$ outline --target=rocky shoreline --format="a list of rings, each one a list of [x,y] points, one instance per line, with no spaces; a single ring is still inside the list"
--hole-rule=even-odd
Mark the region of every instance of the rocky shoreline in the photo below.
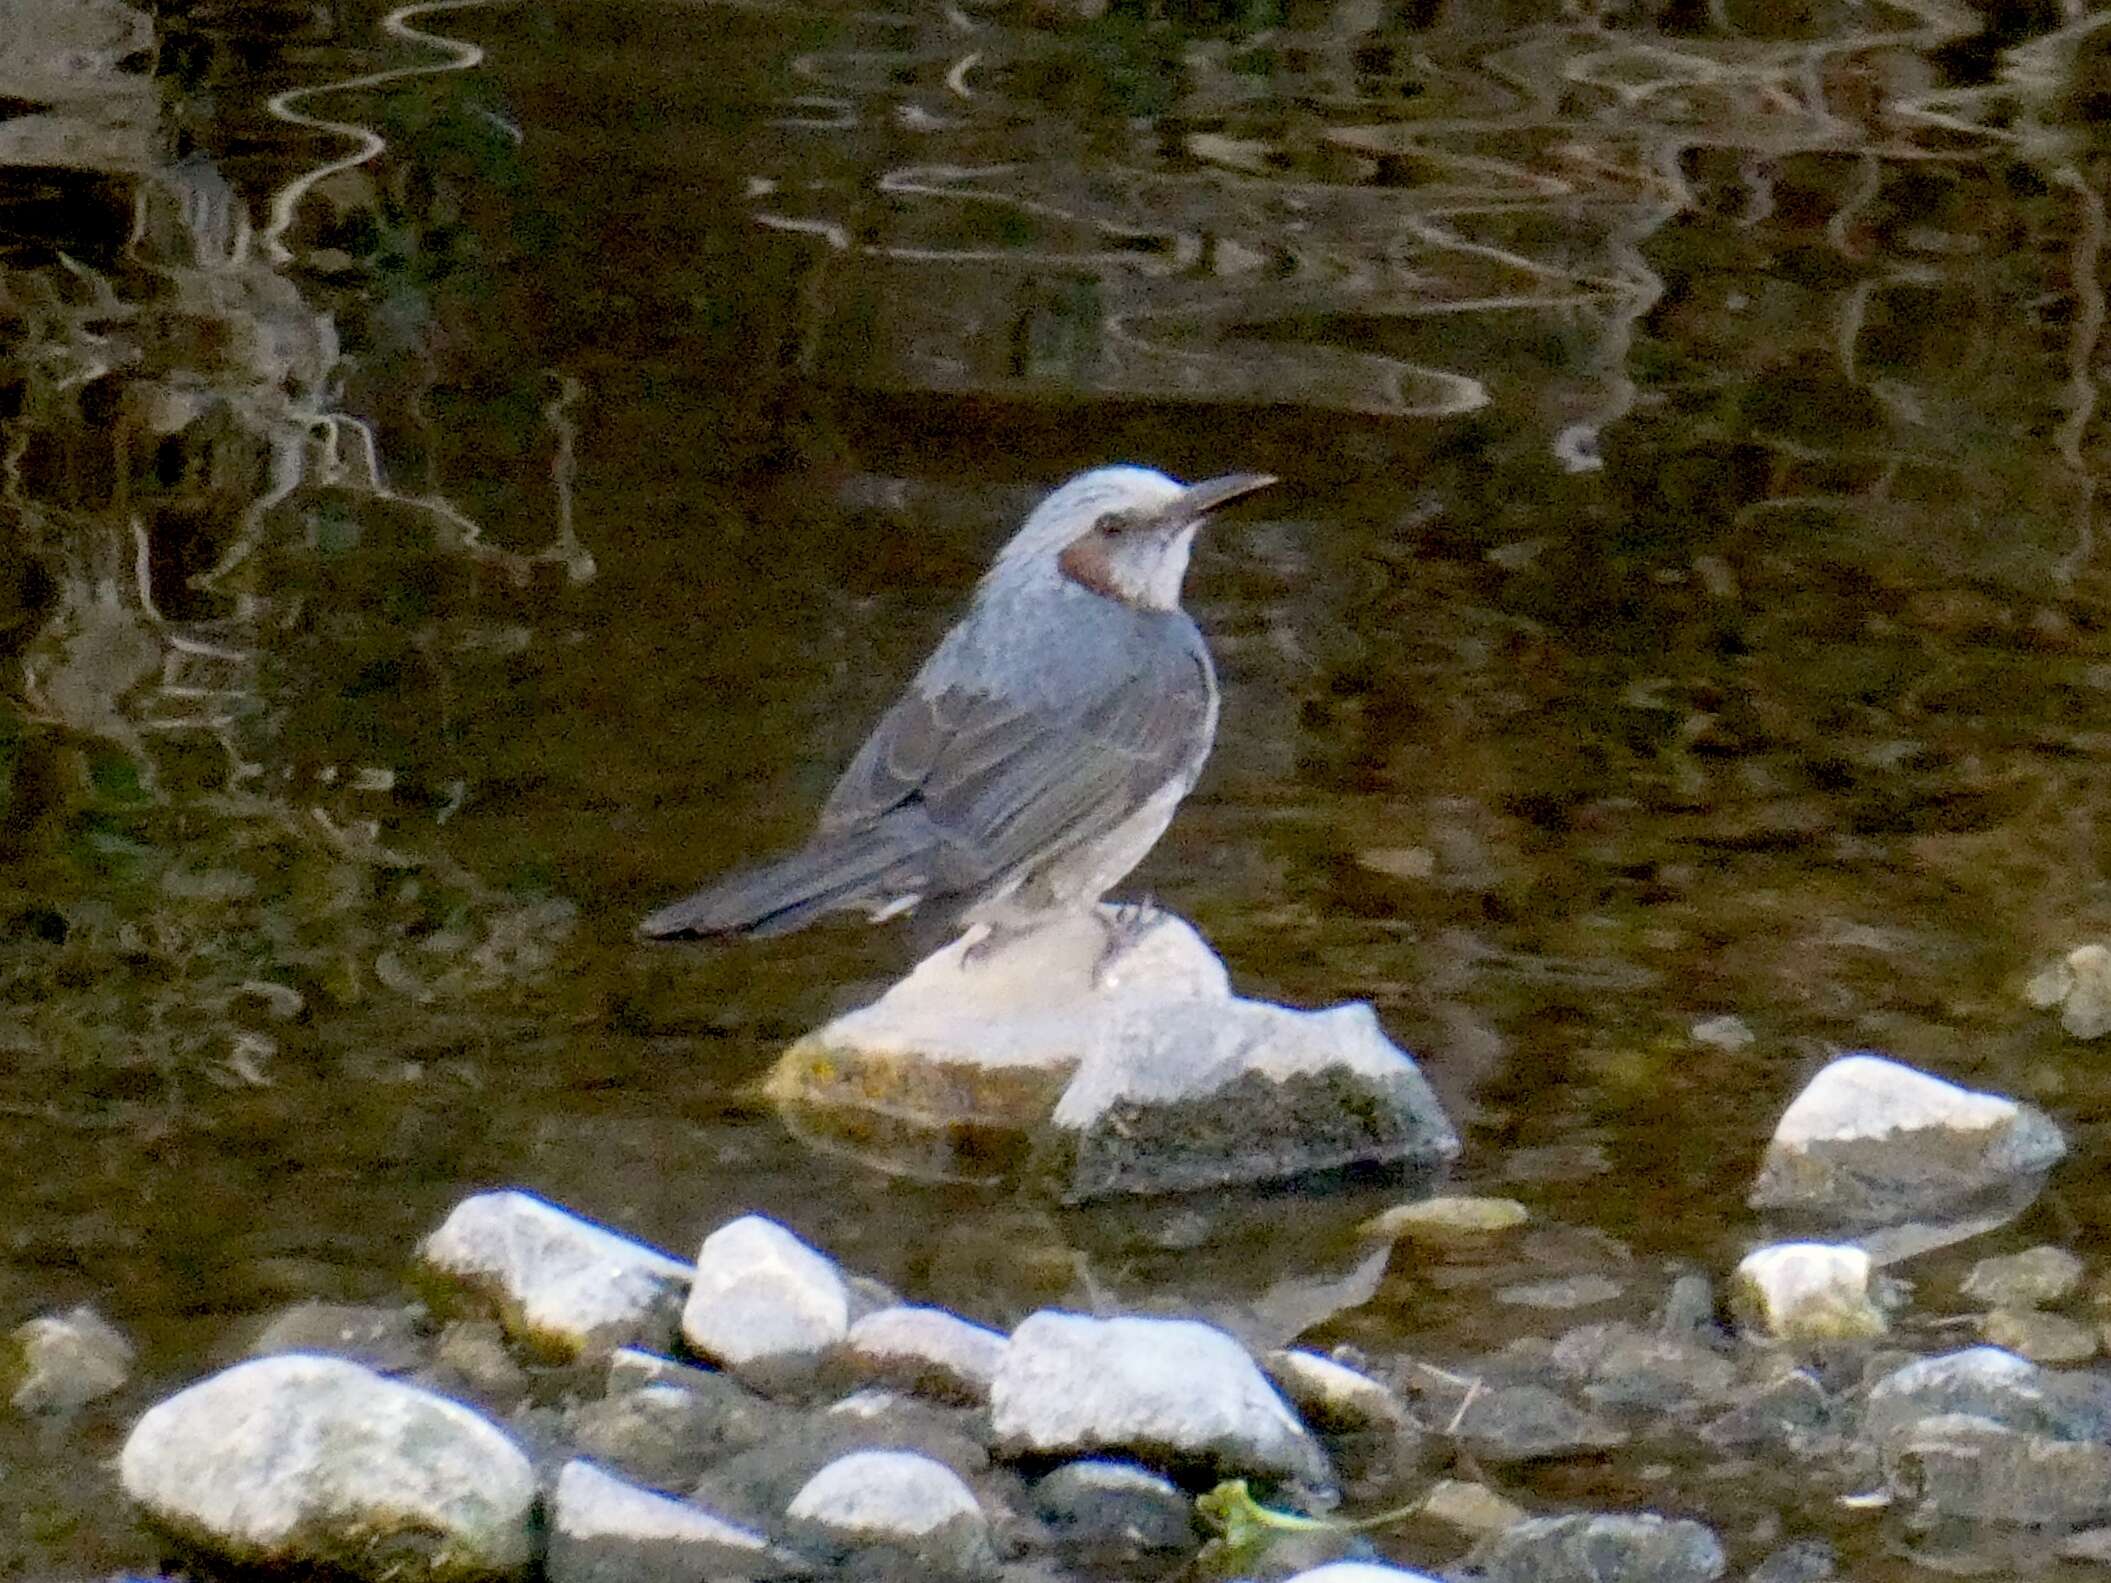
[[[2111,1376],[2057,1365],[2095,1355],[2081,1260],[2053,1246],[1979,1260],[1962,1286],[1982,1341],[1930,1350],[1898,1340],[1938,1334],[1888,1267],[1902,1226],[1913,1250],[1985,1228],[1988,1205],[2026,1201],[2065,1150],[2055,1125],[2031,1108],[1863,1053],[1835,1060],[1787,1107],[1750,1194],[1755,1208],[1836,1231],[1756,1247],[1735,1269],[1672,1281],[1651,1322],[1587,1323],[1468,1359],[1258,1347],[1196,1318],[1042,1309],[1002,1332],[888,1289],[758,1214],[716,1227],[688,1262],[522,1191],[466,1198],[418,1248],[413,1293],[397,1306],[296,1305],[252,1341],[247,1358],[158,1403],[136,1422],[118,1462],[124,1493],[184,1570],[313,1569],[377,1580],[919,1578],[1044,1583],[1119,1577],[1242,1577],[1361,1583],[1429,1577],[1383,1559],[1401,1548],[1459,1583],[1706,1583],[1738,1567],[1754,1583],[1808,1583],[1837,1574],[1832,1544],[1774,1522],[1732,1531],[1736,1510],[1533,1510],[1517,1497],[1518,1474],[1649,1445],[1688,1444],[1714,1460],[1718,1479],[1793,1477],[1811,1500],[1894,1523],[1971,1558],[2016,1548],[2082,1565],[2111,1560]],[[127,1367],[124,1339],[86,1310],[25,1324],[14,1336],[17,1408],[59,1414],[114,1388]],[[1367,1224],[1378,1246],[1515,1235],[1525,1211],[1506,1200],[1421,1197]]]

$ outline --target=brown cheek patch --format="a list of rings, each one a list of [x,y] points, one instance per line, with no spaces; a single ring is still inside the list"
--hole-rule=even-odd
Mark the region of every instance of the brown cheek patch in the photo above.
[[[1070,543],[1058,556],[1057,565],[1062,574],[1075,583],[1099,595],[1118,601],[1124,600],[1114,581],[1110,562],[1104,541],[1096,532],[1087,534]]]

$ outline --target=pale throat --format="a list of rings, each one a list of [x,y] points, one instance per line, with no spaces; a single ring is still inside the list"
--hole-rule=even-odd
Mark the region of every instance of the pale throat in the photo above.
[[[1178,609],[1192,538],[1192,528],[1170,538],[1134,539],[1118,544],[1095,529],[1070,542],[1057,556],[1057,568],[1069,581],[1100,596],[1135,609],[1164,612]]]

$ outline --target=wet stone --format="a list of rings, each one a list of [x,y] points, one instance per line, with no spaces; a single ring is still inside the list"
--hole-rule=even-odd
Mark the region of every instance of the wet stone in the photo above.
[[[1307,1012],[1233,996],[1223,964],[1189,924],[1163,913],[1110,965],[1104,959],[1113,907],[1054,923],[984,962],[964,964],[965,941],[957,941],[926,959],[877,1002],[817,1030],[787,1052],[771,1075],[769,1092],[810,1126],[828,1127],[831,1115],[851,1115],[861,1138],[881,1124],[926,1158],[947,1137],[975,1135],[980,1159],[1028,1161],[1068,1199],[1192,1190],[1359,1166],[1431,1164],[1457,1155],[1457,1137],[1411,1058],[1387,1041],[1368,1005]]]
[[[1980,1329],[1986,1341],[2037,1363],[2051,1364],[2083,1362],[2097,1354],[2099,1337],[2093,1328],[2063,1316],[2030,1310],[1996,1309],[1985,1316]]]
[[[549,1583],[692,1583],[701,1578],[725,1581],[793,1576],[807,1570],[801,1562],[771,1544],[765,1535],[719,1518],[701,1507],[632,1485],[581,1459],[563,1467],[550,1502],[548,1553],[544,1571]]]
[[[37,1316],[13,1329],[6,1354],[0,1357],[0,1376],[10,1382],[10,1401],[17,1410],[35,1414],[65,1414],[122,1388],[129,1376],[135,1353],[123,1334],[85,1304],[60,1314]]]
[[[528,1376],[506,1347],[502,1329],[495,1321],[469,1320],[452,1322],[443,1328],[435,1349],[438,1372],[443,1379],[450,1376],[484,1402],[511,1405],[528,1391]]]
[[[1716,1338],[1721,1332],[1716,1320],[1716,1303],[1714,1285],[1707,1276],[1698,1272],[1689,1272],[1675,1278],[1657,1315],[1657,1327],[1660,1333],[1670,1337],[1705,1342]]]
[[[1364,1235],[1391,1240],[1403,1238],[1436,1242],[1470,1239],[1514,1229],[1528,1223],[1531,1215],[1524,1205],[1513,1199],[1496,1197],[1437,1196],[1392,1207],[1364,1222],[1358,1229]]]
[[[408,1373],[427,1366],[433,1355],[432,1339],[425,1333],[422,1310],[400,1305],[361,1305],[312,1301],[295,1304],[275,1315],[246,1347],[247,1356],[258,1357],[291,1352],[317,1352],[345,1358],[385,1374]]]
[[[2059,1131],[2042,1112],[1998,1095],[1974,1092],[1883,1057],[1861,1053],[1836,1060],[1821,1071],[1785,1111],[1767,1151],[1749,1201],[1756,1208],[1789,1209],[1858,1220],[1884,1221],[1956,1209],[1997,1190],[2033,1185],[2067,1150]]]
[[[1456,1440],[1475,1456],[1487,1462],[1503,1464],[1554,1459],[1600,1452],[1626,1443],[1627,1436],[1617,1426],[1577,1406],[1544,1385],[1523,1383],[1488,1386],[1470,1395],[1457,1417]]]
[[[865,1380],[946,1400],[967,1403],[985,1403],[1008,1337],[937,1308],[897,1305],[873,1311],[849,1327],[843,1362]]]
[[[2065,1440],[2111,1441],[2111,1381],[2087,1373],[2051,1371],[1996,1347],[1981,1346],[1909,1362],[1884,1376],[1871,1388],[1863,1412],[1863,1434],[1879,1444],[1901,1437],[1919,1420],[1945,1415],[1968,1415],[2025,1434],[2042,1434]]]
[[[782,1421],[782,1411],[723,1375],[692,1387],[670,1384],[651,1384],[578,1405],[567,1413],[567,1431],[580,1450],[651,1486],[673,1489],[695,1483],[716,1462],[762,1443]]]
[[[1106,1319],[1042,1310],[1016,1328],[992,1387],[991,1415],[998,1448],[1008,1456],[1088,1456],[1102,1452],[1130,1452],[1148,1463],[1203,1469],[1219,1477],[1256,1476],[1297,1480],[1316,1488],[1331,1488],[1333,1481],[1326,1457],[1244,1349],[1226,1333],[1197,1322],[1131,1317]]]
[[[750,1214],[715,1231],[703,1242],[682,1321],[682,1334],[694,1351],[768,1391],[810,1379],[828,1353],[848,1336],[851,1296],[836,1266],[775,1221]]]
[[[532,1555],[536,1481],[528,1460],[502,1431],[458,1403],[384,1377],[345,1359],[293,1354],[252,1360],[215,1375],[149,1410],[134,1428],[121,1453],[120,1472],[126,1494],[173,1534],[243,1565],[328,1567],[392,1583],[505,1577],[524,1568]]]
[[[455,1301],[490,1307],[511,1336],[531,1348],[562,1359],[639,1341],[658,1344],[669,1340],[690,1272],[676,1259],[525,1192],[505,1191],[477,1195],[459,1204],[419,1249],[420,1262],[435,1290]]]
[[[1470,1536],[1481,1536],[1499,1532],[1527,1518],[1527,1511],[1487,1485],[1454,1479],[1442,1479],[1431,1486],[1420,1504],[1420,1515]]]
[[[1568,1377],[1581,1381],[1585,1398],[1597,1407],[1677,1411],[1726,1396],[1736,1383],[1736,1366],[1698,1341],[1644,1330],[1622,1322],[1579,1327],[1563,1336],[1553,1347],[1552,1360]]]
[[[1624,1288],[1609,1277],[1589,1272],[1546,1280],[1514,1284],[1498,1288],[1494,1294],[1496,1300],[1510,1306],[1553,1312],[1564,1312],[1609,1302],[1622,1295]]]
[[[1393,1433],[1414,1427],[1403,1403],[1386,1385],[1323,1355],[1299,1349],[1284,1349],[1269,1354],[1262,1360],[1266,1372],[1309,1427],[1328,1435],[1361,1432]]]
[[[1778,1340],[1821,1341],[1871,1338],[1885,1333],[1888,1324],[1871,1291],[1872,1262],[1867,1252],[1853,1245],[1795,1242],[1761,1248],[1743,1258],[1731,1282],[1730,1307],[1752,1331]]]
[[[948,1466],[911,1451],[864,1449],[824,1465],[795,1495],[784,1513],[794,1538],[814,1548],[847,1552],[879,1546],[899,1552],[906,1561],[947,1574],[971,1575],[995,1570],[988,1521],[970,1488]]]
[[[1118,1040],[1092,1050],[1054,1109],[1052,1157],[1065,1199],[1076,1201],[1129,1193],[1182,1192],[1374,1165],[1433,1166],[1457,1157],[1459,1139],[1413,1059],[1386,1038],[1371,1007],[1359,1003],[1310,1012],[1234,999],[1205,1009],[1172,1003],[1138,1010],[1124,1019]]]
[[[1096,1553],[1114,1555],[1188,1549],[1198,1542],[1190,1500],[1180,1488],[1157,1473],[1131,1463],[1102,1459],[1087,1459],[1064,1464],[1036,1482],[1032,1492],[1034,1510],[1060,1544]]]
[[[1821,1540],[1807,1539],[1785,1545],[1769,1554],[1749,1575],[1746,1583],[1825,1583],[1837,1574],[1837,1557],[1833,1545]]]
[[[2111,1518],[2111,1445],[2011,1429],[1984,1418],[1956,1413],[1920,1419],[1884,1444],[1884,1466],[1887,1483],[1899,1498],[1914,1501],[1943,1516],[2024,1525],[2078,1526]]]
[[[1747,1388],[1732,1406],[1702,1427],[1702,1436],[1708,1443],[1727,1449],[1758,1446],[1800,1450],[1838,1433],[1838,1406],[1815,1375],[1802,1368],[1790,1368]]]
[[[986,1415],[968,1410],[949,1408],[881,1391],[863,1391],[821,1410],[782,1413],[768,1440],[713,1465],[692,1493],[701,1503],[762,1527],[775,1523],[794,1494],[828,1463],[856,1451],[882,1448],[913,1451],[948,1467],[965,1482],[978,1479],[990,1470]]]
[[[2026,1309],[2061,1303],[2079,1288],[2084,1274],[2083,1261],[2069,1251],[2052,1245],[2041,1245],[2013,1255],[1983,1258],[1973,1265],[1962,1286],[1963,1297],[1996,1309]]]
[[[1667,1519],[1655,1514],[1583,1514],[1527,1519],[1483,1540],[1466,1559],[1466,1572],[1479,1583],[1602,1583],[1611,1578],[1623,1583],[1711,1583],[1725,1571],[1726,1559],[1714,1532],[1696,1521]]]

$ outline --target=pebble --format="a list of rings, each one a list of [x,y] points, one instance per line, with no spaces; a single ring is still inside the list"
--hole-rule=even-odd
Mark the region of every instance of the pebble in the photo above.
[[[1854,1245],[1798,1242],[1760,1248],[1743,1258],[1731,1282],[1730,1307],[1753,1331],[1776,1340],[1814,1341],[1868,1338],[1884,1334],[1888,1324],[1871,1291],[1872,1262],[1867,1252]]]
[[[970,1571],[988,1560],[990,1553],[989,1523],[972,1491],[948,1466],[910,1451],[865,1449],[837,1459],[816,1472],[791,1501],[785,1513],[796,1537],[846,1550],[878,1544],[907,1551],[921,1561],[954,1572]]]
[[[1107,1459],[1086,1459],[1063,1464],[1034,1484],[1032,1493],[1034,1510],[1061,1543],[1092,1551],[1122,1553],[1184,1550],[1197,1542],[1192,1502],[1184,1491],[1163,1476],[1135,1464]]]
[[[1162,1458],[1209,1465],[1222,1477],[1259,1476],[1291,1479],[1330,1489],[1333,1477],[1323,1452],[1242,1347],[1225,1333],[1199,1322],[1136,1317],[1104,1318],[1042,1310],[1017,1326],[992,1385],[991,1414],[998,1447],[1008,1455],[1088,1456],[1103,1452],[1133,1452],[1149,1463]]]
[[[690,1273],[678,1260],[530,1194],[509,1190],[476,1195],[460,1203],[418,1251],[429,1281],[448,1297],[490,1306],[514,1340],[559,1359],[643,1340],[659,1344],[672,1337],[673,1319]]]
[[[991,1383],[1009,1338],[938,1308],[898,1305],[871,1312],[848,1328],[844,1360],[865,1379],[949,1401],[976,1404],[987,1402]]]
[[[749,1214],[713,1232],[701,1246],[690,1294],[681,1316],[682,1334],[694,1351],[767,1390],[812,1375],[825,1355],[848,1336],[851,1296],[835,1265],[775,1221]]]
[[[1358,1233],[1375,1238],[1441,1241],[1478,1237],[1513,1229],[1529,1222],[1529,1210],[1516,1200],[1502,1197],[1438,1196],[1395,1206],[1360,1224]]]
[[[550,1504],[548,1555],[543,1572],[549,1583],[694,1583],[701,1578],[732,1580],[781,1576],[804,1570],[795,1559],[776,1549],[764,1535],[725,1520],[700,1507],[630,1484],[581,1459],[566,1462],[558,1477]]]

